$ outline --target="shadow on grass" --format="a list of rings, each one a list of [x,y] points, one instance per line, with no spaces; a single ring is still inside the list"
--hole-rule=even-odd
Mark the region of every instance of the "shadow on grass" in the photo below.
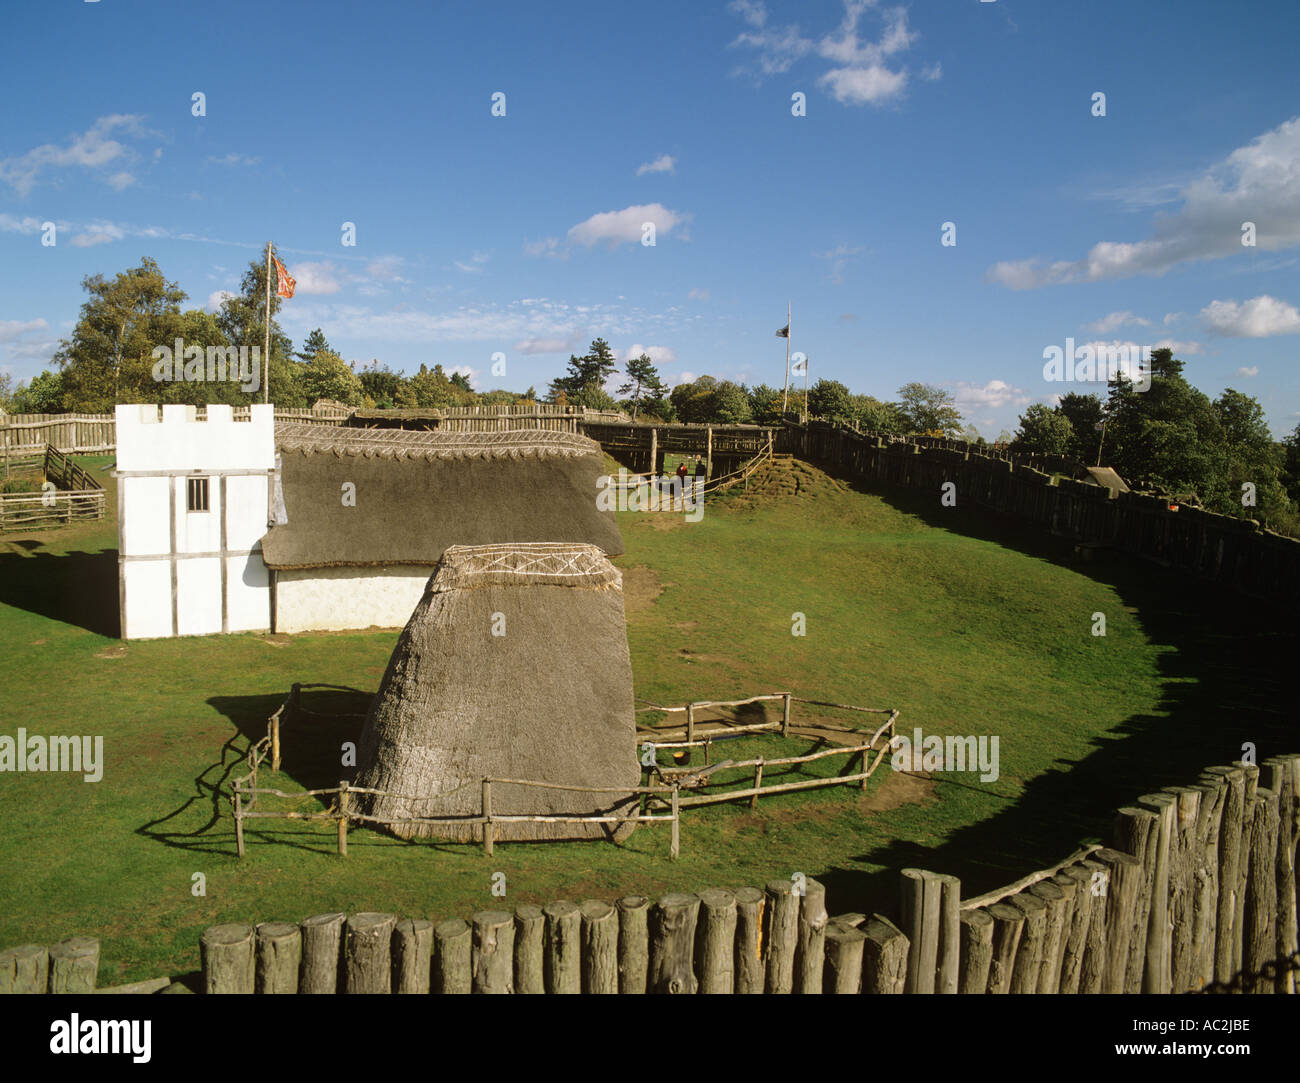
[[[886,842],[857,856],[856,861],[885,868],[875,873],[853,868],[825,870],[817,876],[827,885],[831,913],[861,910],[898,913],[898,871],[909,866],[960,876],[965,898],[985,893],[1066,857],[1085,841],[1108,841],[1115,810],[1167,785],[1193,785],[1203,768],[1240,759],[1246,741],[1255,745],[1257,760],[1300,749],[1294,709],[1294,687],[1287,688],[1300,655],[1300,636],[1283,613],[1263,602],[1228,592],[1215,584],[1120,553],[1105,554],[1100,562],[1078,563],[1072,542],[1000,516],[942,508],[936,496],[874,485],[837,473],[843,481],[934,527],[990,542],[1072,570],[1112,589],[1122,604],[1131,609],[1147,641],[1166,648],[1159,657],[1161,696],[1157,711],[1130,716],[1112,732],[1092,738],[1093,751],[1079,759],[1060,759],[1052,770],[1028,781],[1011,804],[990,792],[985,819],[953,831],[943,843],[931,846],[901,841]],[[939,800],[950,799],[973,777],[947,778],[935,775]],[[1067,716],[1070,702],[1058,705]]]
[[[91,552],[50,553],[40,551],[44,542],[26,539],[7,542],[6,551],[0,551],[0,603],[28,611],[53,620],[83,628],[95,634],[112,638],[119,637],[118,554],[116,549]]]

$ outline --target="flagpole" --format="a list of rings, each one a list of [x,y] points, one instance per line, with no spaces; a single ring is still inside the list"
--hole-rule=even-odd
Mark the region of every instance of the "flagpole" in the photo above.
[[[271,279],[271,252],[272,244],[268,240],[266,266],[266,307],[264,361],[264,403],[269,403],[269,342],[271,291],[270,283]]]
[[[790,368],[790,342],[791,320],[790,302],[788,302],[787,311],[787,322],[786,329],[787,349],[785,387],[783,391],[783,418],[787,409]]]
[[[809,420],[808,399],[809,360],[806,356],[804,361],[805,371],[805,398],[804,407],[805,423]]]

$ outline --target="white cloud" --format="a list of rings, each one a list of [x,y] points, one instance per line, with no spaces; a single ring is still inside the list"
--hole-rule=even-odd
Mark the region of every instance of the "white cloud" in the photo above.
[[[1184,313],[1178,312],[1172,312],[1166,314],[1163,319],[1163,323],[1167,327],[1179,321],[1184,317]]]
[[[234,298],[237,295],[227,290],[217,290],[209,294],[206,304],[207,311],[212,312],[218,311],[225,300]]]
[[[1300,311],[1295,306],[1265,294],[1243,302],[1214,300],[1199,313],[1211,334],[1229,337],[1267,337],[1276,335],[1300,333]]]
[[[1022,407],[1028,405],[1034,398],[1026,391],[1001,380],[993,379],[982,385],[976,385],[961,380],[953,384],[953,398],[958,409],[965,415],[976,411],[1002,408],[1007,406]]]
[[[127,234],[124,228],[112,222],[101,221],[86,225],[84,231],[73,236],[70,243],[74,246],[80,248],[91,247],[124,239]]]
[[[130,172],[122,171],[112,175],[107,178],[107,183],[116,191],[122,191],[135,183],[135,178]]]
[[[664,346],[644,346],[638,343],[631,346],[624,350],[617,351],[616,356],[621,364],[625,364],[630,360],[645,354],[649,356],[656,367],[673,363],[677,360],[677,355],[672,348]]]
[[[814,253],[815,258],[827,260],[829,264],[828,279],[834,284],[842,284],[844,280],[844,272],[850,259],[862,253],[863,249],[859,247],[853,247],[843,243],[825,252]]]
[[[688,293],[688,299],[704,302],[708,302],[711,297],[710,289],[704,288],[693,288]]]
[[[207,156],[206,161],[213,164],[229,166],[254,166],[260,164],[261,160],[260,156],[253,156],[243,155],[236,152],[232,152],[222,156]]]
[[[1109,334],[1122,327],[1130,324],[1142,326],[1150,326],[1152,321],[1136,316],[1130,311],[1113,312],[1087,326],[1087,330],[1095,334]]]
[[[474,252],[468,262],[464,261],[454,261],[454,265],[463,272],[470,273],[481,273],[484,267],[491,257],[489,253]]]
[[[1257,376],[1259,371],[1258,366],[1244,366],[1236,369],[1234,375],[1241,377],[1253,377]]]
[[[749,26],[730,45],[755,49],[758,73],[765,77],[786,72],[798,61],[813,55],[832,64],[816,81],[841,103],[854,105],[879,104],[901,96],[907,84],[907,72],[889,59],[910,48],[919,36],[908,27],[906,9],[899,7],[880,9],[874,0],[843,0],[845,14],[837,30],[815,39],[804,35],[797,25],[769,27],[765,7],[756,0],[737,0],[729,8]],[[863,39],[859,32],[860,18],[870,8],[878,14],[884,25],[877,39]],[[932,63],[921,70],[922,79],[932,80],[941,77],[941,66]]]
[[[581,343],[581,335],[576,334],[568,336],[532,339],[527,339],[516,342],[514,348],[516,352],[528,355],[557,353],[561,354],[575,352]]]
[[[675,169],[675,158],[667,154],[663,154],[652,161],[641,164],[636,171],[636,175],[640,176],[649,173],[673,173]]]
[[[573,243],[589,247],[604,241],[612,247],[628,243],[640,243],[643,235],[643,224],[649,222],[655,224],[656,240],[686,221],[686,217],[668,209],[657,203],[642,205],[633,205],[617,211],[598,213],[568,230],[568,238]]]
[[[337,293],[341,287],[337,277],[338,271],[332,264],[327,262],[299,262],[288,268],[296,283],[295,292],[309,295],[314,294],[330,294]]]
[[[524,247],[525,253],[532,256],[545,256],[556,258],[566,259],[568,255],[567,251],[561,249],[559,239],[555,237],[549,237],[536,242],[525,242]]]
[[[673,388],[680,385],[693,383],[699,377],[696,373],[689,371],[683,371],[674,376],[665,376],[661,378]]]
[[[1037,288],[1045,285],[1118,279],[1143,274],[1158,276],[1185,262],[1222,258],[1242,252],[1242,223],[1256,222],[1258,250],[1274,251],[1300,245],[1300,216],[1294,212],[1300,201],[1300,117],[1295,117],[1242,146],[1181,189],[1182,209],[1156,219],[1150,238],[1134,242],[1097,242],[1083,259],[1042,264],[1036,259],[999,262],[989,269],[988,279],[1015,289]]]
[[[0,320],[0,343],[9,343],[29,334],[34,331],[48,329],[48,324],[42,317],[30,321]]]
[[[86,132],[69,137],[65,145],[44,144],[17,156],[0,159],[0,179],[6,182],[21,196],[27,196],[45,171],[69,167],[99,169],[117,160],[130,158],[133,154],[128,147],[109,136],[115,132],[126,135],[141,136],[149,134],[141,125],[142,116],[129,114],[114,114],[98,118]]]
[[[942,78],[942,65],[938,62],[933,63],[935,64],[923,66],[920,72],[921,78],[927,81],[936,81]]]

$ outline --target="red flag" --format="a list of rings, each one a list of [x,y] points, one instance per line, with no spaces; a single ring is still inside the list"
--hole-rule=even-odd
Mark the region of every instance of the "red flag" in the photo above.
[[[293,298],[296,280],[290,276],[283,264],[275,256],[273,258],[277,274],[277,295],[287,298]]]

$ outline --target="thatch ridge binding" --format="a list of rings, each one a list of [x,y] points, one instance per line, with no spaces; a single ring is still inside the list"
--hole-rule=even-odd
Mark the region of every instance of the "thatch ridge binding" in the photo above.
[[[524,429],[484,432],[411,431],[395,429],[360,429],[287,422],[278,422],[275,429],[276,447],[282,451],[297,451],[306,455],[331,454],[341,459],[345,456],[392,459],[477,459],[575,457],[599,453],[599,443],[575,433],[535,429]]]
[[[563,586],[604,587],[622,587],[621,573],[611,565],[599,547],[583,543],[524,543],[474,546],[452,545],[445,551],[437,571],[430,579],[427,589],[431,591],[451,591],[491,584],[528,586],[540,583]]]

